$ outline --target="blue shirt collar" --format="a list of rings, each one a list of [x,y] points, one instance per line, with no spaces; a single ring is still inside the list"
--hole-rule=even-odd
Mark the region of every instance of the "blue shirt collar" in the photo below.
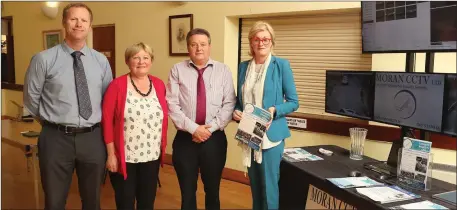
[[[62,45],[63,49],[69,53],[71,55],[75,50],[68,46],[65,40],[62,43]],[[83,48],[79,51],[82,52],[83,55],[88,55],[89,51],[89,48],[88,47],[86,43]]]

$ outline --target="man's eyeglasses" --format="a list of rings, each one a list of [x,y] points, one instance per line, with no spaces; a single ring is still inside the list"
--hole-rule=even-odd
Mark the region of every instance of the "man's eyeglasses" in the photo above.
[[[253,42],[254,43],[258,45],[261,41],[264,45],[266,45],[270,44],[271,40],[271,38],[265,38],[261,39],[256,37],[257,38],[253,38],[252,40]]]

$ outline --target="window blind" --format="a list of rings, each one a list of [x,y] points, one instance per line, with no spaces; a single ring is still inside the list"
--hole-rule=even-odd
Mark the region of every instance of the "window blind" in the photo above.
[[[330,115],[324,112],[325,104],[325,74],[326,70],[371,70],[372,66],[372,61],[371,54],[362,54],[362,48],[360,14],[359,9],[349,11],[321,14],[249,18],[242,19],[241,38],[241,61],[249,60],[251,58],[248,54],[249,48],[248,34],[251,27],[256,21],[265,21],[271,24],[276,34],[276,45],[274,49],[275,55],[289,60],[293,72],[298,94],[300,106],[297,112],[302,113]]]

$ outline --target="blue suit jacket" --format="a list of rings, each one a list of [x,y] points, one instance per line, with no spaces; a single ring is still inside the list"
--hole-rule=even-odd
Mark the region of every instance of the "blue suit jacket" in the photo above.
[[[277,142],[291,136],[285,116],[297,110],[299,106],[297,93],[292,71],[289,61],[272,55],[266,74],[263,97],[262,108],[268,110],[269,107],[275,107],[276,111],[273,120],[267,133],[269,140],[273,142]],[[250,61],[245,61],[240,63],[238,71],[237,98],[235,109],[243,112],[242,89],[243,84],[244,86],[247,69]]]

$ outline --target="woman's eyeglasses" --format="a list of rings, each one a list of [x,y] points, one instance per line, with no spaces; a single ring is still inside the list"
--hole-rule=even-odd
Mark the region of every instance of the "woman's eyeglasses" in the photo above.
[[[253,38],[252,41],[254,43],[258,45],[258,44],[263,43],[265,45],[266,45],[270,44],[271,40],[271,38],[265,38],[261,39],[256,37],[257,38]]]

